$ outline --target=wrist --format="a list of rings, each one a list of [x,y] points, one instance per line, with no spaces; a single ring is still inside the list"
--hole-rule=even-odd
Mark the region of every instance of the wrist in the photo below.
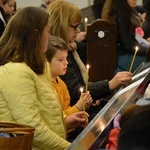
[[[82,111],[82,109],[77,105],[79,104],[75,104],[76,108],[80,111]]]

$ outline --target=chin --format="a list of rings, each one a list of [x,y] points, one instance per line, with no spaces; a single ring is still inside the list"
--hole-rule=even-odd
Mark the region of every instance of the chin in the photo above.
[[[66,71],[61,74],[63,75],[67,74],[66,73]]]

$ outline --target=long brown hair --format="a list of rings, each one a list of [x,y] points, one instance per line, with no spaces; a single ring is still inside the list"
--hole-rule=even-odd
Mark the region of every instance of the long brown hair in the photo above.
[[[44,54],[41,49],[41,38],[43,31],[49,20],[49,16],[47,12],[37,7],[26,7],[17,11],[16,13],[11,19],[7,25],[5,30],[0,40],[0,65],[4,65],[9,62],[25,62],[34,72],[38,74],[42,74],[43,73],[45,64],[44,65],[45,59]]]
[[[127,1],[128,0],[106,0],[104,5],[103,8],[101,16],[102,18],[107,20],[114,24],[117,24],[117,20],[121,18],[121,19],[124,23],[128,30],[132,33],[136,32],[134,28],[139,26],[141,25],[140,18],[138,14],[135,10],[134,8],[130,7]]]

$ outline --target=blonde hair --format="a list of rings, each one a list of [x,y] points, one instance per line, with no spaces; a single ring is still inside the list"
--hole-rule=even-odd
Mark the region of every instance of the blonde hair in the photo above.
[[[50,31],[51,35],[56,36],[57,36],[63,39],[68,43],[68,30],[69,26],[75,23],[81,22],[82,16],[82,14],[79,8],[75,5],[71,3],[64,0],[57,0],[51,4],[47,9],[48,14],[49,12],[50,18]]]

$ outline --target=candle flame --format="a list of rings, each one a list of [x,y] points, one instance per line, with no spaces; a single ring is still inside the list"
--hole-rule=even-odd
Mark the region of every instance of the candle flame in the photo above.
[[[83,20],[87,23],[88,22],[88,18],[86,18]]]
[[[83,87],[81,87],[80,90],[81,93],[83,93]]]
[[[90,67],[87,63],[86,68],[88,71]]]
[[[137,47],[136,45],[135,50],[138,51],[138,46]]]

